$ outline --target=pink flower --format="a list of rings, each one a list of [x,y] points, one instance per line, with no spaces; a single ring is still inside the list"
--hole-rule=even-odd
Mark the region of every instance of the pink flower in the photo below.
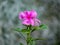
[[[32,10],[33,11],[28,11],[20,12],[19,15],[19,19],[23,20],[24,19],[29,19],[27,20],[31,19],[36,18],[37,14],[36,11]]]
[[[37,12],[33,10],[29,11],[27,11],[21,12],[19,14],[19,19],[23,21],[22,23],[25,25],[30,25],[34,26],[36,23],[40,23],[40,22],[37,18],[36,20],[37,16]]]

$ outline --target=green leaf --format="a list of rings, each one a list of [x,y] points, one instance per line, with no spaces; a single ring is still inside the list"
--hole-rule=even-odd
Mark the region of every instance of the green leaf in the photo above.
[[[14,30],[20,32],[22,30],[19,28],[17,28]]]
[[[32,31],[30,32],[36,31],[34,30],[39,30],[41,28],[38,26],[34,26],[33,28],[32,26]]]
[[[21,42],[20,45],[23,45]]]
[[[23,29],[17,28],[14,30],[20,32],[25,33],[29,33],[30,31],[31,30]]]
[[[20,31],[24,33],[29,33],[30,31],[31,30],[23,29]]]
[[[30,45],[35,45],[35,41],[30,41]]]
[[[32,27],[32,31],[31,32],[35,31],[36,30],[47,29],[47,26],[44,24],[39,25],[41,26],[36,26]]]
[[[34,41],[32,37],[29,37],[27,40],[27,41],[29,45],[33,45],[33,41]]]
[[[43,24],[38,27],[41,29],[47,29],[47,26],[44,24]]]
[[[33,41],[40,40],[47,40],[44,38],[35,38],[37,39],[33,39]]]

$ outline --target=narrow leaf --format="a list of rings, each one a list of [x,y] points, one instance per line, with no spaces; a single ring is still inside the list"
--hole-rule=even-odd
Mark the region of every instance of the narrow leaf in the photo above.
[[[41,30],[42,29],[47,29],[47,26],[44,24],[43,24],[39,26]]]
[[[40,40],[47,40],[44,38],[37,38],[32,40],[35,40],[33,41]]]
[[[19,28],[17,28],[14,30],[20,32],[22,30]]]
[[[29,33],[30,31],[31,30],[23,29],[20,31],[24,33]]]

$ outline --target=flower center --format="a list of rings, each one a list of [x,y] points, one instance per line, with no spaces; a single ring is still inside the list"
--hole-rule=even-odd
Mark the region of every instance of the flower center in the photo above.
[[[29,15],[28,14],[27,19],[31,19],[31,16]]]

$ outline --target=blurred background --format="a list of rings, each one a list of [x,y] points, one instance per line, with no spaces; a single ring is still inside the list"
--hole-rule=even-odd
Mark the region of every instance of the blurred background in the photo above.
[[[32,9],[37,11],[38,15],[38,17],[41,21],[43,23],[47,25],[48,27],[48,29],[37,31],[33,32],[32,35],[34,38],[41,37],[41,38],[45,38],[47,40],[40,40],[36,41],[36,45],[60,45],[60,0],[0,0],[0,45],[19,45],[20,42],[24,43],[24,45],[26,45],[26,41],[25,43],[24,38],[21,33],[14,31],[14,29],[20,27],[18,28],[23,28],[23,24],[22,26],[21,22],[18,18],[18,17],[19,12],[26,10],[32,10]]]

